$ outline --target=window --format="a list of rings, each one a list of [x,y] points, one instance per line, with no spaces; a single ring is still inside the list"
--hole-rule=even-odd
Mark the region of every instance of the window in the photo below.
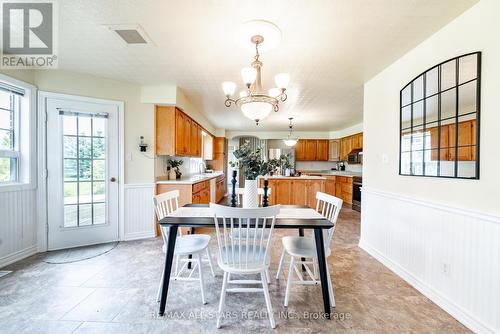
[[[36,87],[22,81],[17,80],[0,73],[0,192],[9,191],[15,191],[23,189],[32,189],[36,187],[36,92]]]
[[[6,86],[0,84],[0,183],[11,183],[19,181],[19,167],[20,153],[19,138],[20,134],[19,127],[19,116],[21,107],[23,92],[22,95],[17,91],[13,91]]]

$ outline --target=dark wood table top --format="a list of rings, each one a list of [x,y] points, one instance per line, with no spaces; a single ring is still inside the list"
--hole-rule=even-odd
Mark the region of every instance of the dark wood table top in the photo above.
[[[328,229],[333,227],[333,224],[325,218],[282,218],[276,217],[275,228],[294,229],[300,228],[309,229]],[[174,225],[190,227],[215,227],[213,217],[165,217],[158,222],[162,225]],[[281,208],[306,208],[311,209],[307,206],[297,205],[282,205]],[[198,207],[205,208],[209,206],[208,204],[188,204],[183,207]],[[222,226],[222,221],[220,223]]]

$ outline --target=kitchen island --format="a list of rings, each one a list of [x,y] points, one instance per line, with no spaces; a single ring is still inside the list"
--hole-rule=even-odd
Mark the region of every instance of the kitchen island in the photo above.
[[[272,190],[269,196],[269,204],[298,205],[306,205],[312,208],[316,208],[316,191],[325,192],[326,178],[321,176],[307,176],[307,175],[296,177],[276,176],[259,177],[259,186],[262,187],[266,178],[269,182],[269,186]]]
[[[351,205],[353,204],[353,195],[355,192],[353,189],[353,179],[357,179],[361,180],[362,176],[361,172],[346,171],[328,170],[301,170],[301,173],[306,175],[313,176],[322,177],[326,178],[325,188],[325,192],[329,194],[333,195],[343,200],[344,204]]]

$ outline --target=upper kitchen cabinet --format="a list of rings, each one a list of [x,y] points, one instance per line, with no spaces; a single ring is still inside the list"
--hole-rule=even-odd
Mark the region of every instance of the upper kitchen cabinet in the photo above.
[[[155,155],[187,156],[201,157],[202,143],[201,126],[184,113],[179,108],[172,106],[156,106],[155,111]]]
[[[211,160],[213,159],[214,149],[214,138],[211,134],[206,133],[202,135],[203,157],[204,160]]]
[[[295,160],[298,161],[305,161],[306,159],[306,154],[305,156],[306,148],[306,140],[302,139],[299,139],[295,146]]]
[[[328,160],[331,161],[339,161],[340,159],[340,140],[330,140],[328,146],[329,153],[328,154]]]
[[[329,141],[320,139],[302,139],[298,141],[295,147],[295,161],[329,161]]]
[[[363,133],[359,133],[354,135],[353,135],[342,138],[341,137],[340,144],[340,160],[347,160],[347,157],[350,152],[354,150],[362,150],[363,148]]]

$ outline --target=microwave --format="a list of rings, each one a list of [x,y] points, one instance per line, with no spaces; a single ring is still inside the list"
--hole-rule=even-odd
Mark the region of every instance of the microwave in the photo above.
[[[362,151],[358,150],[353,150],[348,154],[347,161],[350,164],[361,164],[362,162],[362,155],[363,157]]]

